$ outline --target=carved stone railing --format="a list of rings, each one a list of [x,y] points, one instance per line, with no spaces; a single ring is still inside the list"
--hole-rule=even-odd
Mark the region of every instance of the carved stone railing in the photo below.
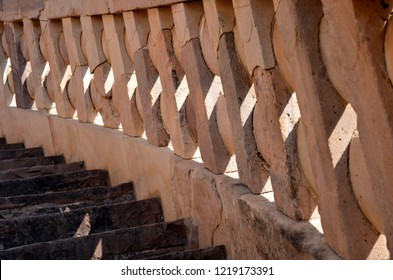
[[[122,129],[123,133],[132,137],[145,137],[150,144],[159,147],[171,146],[175,154],[184,159],[201,158],[205,168],[216,175],[238,171],[240,182],[255,194],[273,192],[276,208],[294,221],[308,220],[314,215],[320,215],[326,241],[335,252],[345,258],[367,258],[379,242],[380,234],[386,236],[388,249],[393,253],[393,116],[392,59],[393,25],[389,20],[391,9],[390,1],[318,0],[214,0],[192,1],[160,0],[143,1],[89,0],[43,0],[27,1],[3,0],[0,28],[2,38],[0,88],[1,107],[11,106],[13,100],[18,108],[48,111],[64,118],[75,118],[84,123],[95,123],[100,117],[105,127]]]

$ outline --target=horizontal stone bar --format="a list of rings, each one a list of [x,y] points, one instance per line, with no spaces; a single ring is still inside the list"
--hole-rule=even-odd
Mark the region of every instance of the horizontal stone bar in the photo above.
[[[66,17],[76,17],[84,15],[98,15],[119,13],[129,11],[153,8],[163,6],[167,6],[181,2],[189,2],[195,0],[147,0],[122,1],[114,0],[87,0],[83,1],[75,0],[52,0],[47,2],[48,19],[56,19]],[[13,6],[9,8],[11,13],[14,9]],[[8,15],[8,9],[3,13]]]
[[[23,18],[38,19],[44,9],[45,0],[31,0],[27,1],[23,0],[3,0],[0,4],[0,21],[15,21],[20,20]]]

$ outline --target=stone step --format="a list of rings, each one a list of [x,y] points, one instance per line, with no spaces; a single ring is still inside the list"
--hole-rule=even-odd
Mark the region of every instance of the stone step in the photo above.
[[[0,171],[6,171],[10,169],[29,167],[31,167],[39,165],[41,166],[45,165],[49,165],[65,163],[65,160],[63,156],[50,156],[48,157],[34,157],[15,159],[4,160],[0,161]]]
[[[34,195],[10,197],[0,198],[0,219],[24,217],[63,212],[67,210],[73,210],[86,207],[95,206],[102,204],[117,203],[125,201],[131,202],[135,200],[134,188],[132,183],[127,183],[112,187],[100,187],[90,188],[65,192],[57,192]]]
[[[54,240],[85,236],[92,234],[120,229],[161,222],[163,220],[160,199],[150,199],[141,201],[127,202],[82,208],[61,213],[11,219],[0,220],[0,247],[6,249],[29,244],[52,241]]]
[[[40,194],[47,192],[62,191],[66,191],[86,188],[106,186],[110,185],[109,183],[107,171],[101,170],[91,170],[87,171],[72,172],[56,175],[51,175],[26,179],[13,180],[0,182],[0,197],[17,196],[21,195]]]
[[[183,251],[185,250],[185,246],[175,246],[171,247],[163,248],[158,248],[142,251],[132,252],[122,253],[122,254],[106,256],[106,257],[102,259],[108,260],[130,260],[147,259],[151,257],[153,257],[161,255],[166,255],[178,252]]]
[[[11,144],[0,144],[0,151],[9,150],[22,149],[26,148],[25,147],[23,143],[15,143]]]
[[[225,260],[226,258],[226,253],[225,246],[218,246],[214,247],[210,247],[212,248],[193,250],[183,251],[179,251],[167,254],[161,254],[156,256],[145,258],[143,259],[150,260]]]
[[[0,160],[6,160],[19,158],[36,157],[44,157],[44,153],[42,148],[29,148],[27,149],[22,149],[6,150],[0,151]]]
[[[14,169],[9,170],[0,172],[0,181],[23,179],[41,176],[52,175],[64,173],[80,171],[84,170],[84,162],[76,162],[74,163],[66,164],[46,165],[42,166],[38,165],[30,167],[26,167]]]
[[[188,229],[182,220],[169,223],[160,223],[141,226],[99,233],[77,238],[71,238],[58,240],[49,242],[37,243],[0,251],[0,259],[5,260],[9,259],[13,260],[20,259],[71,259],[75,260],[88,259],[105,259],[115,255],[131,252],[137,252],[149,250],[179,246],[185,246],[187,243]]]

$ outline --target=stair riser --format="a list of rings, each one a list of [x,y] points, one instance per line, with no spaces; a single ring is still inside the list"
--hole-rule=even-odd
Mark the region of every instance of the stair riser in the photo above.
[[[18,143],[14,144],[0,144],[0,151],[11,150],[20,149],[24,149],[25,147],[23,143]]]
[[[33,206],[42,204],[57,205],[65,205],[77,202],[83,203],[87,202],[99,204],[108,200],[119,199],[123,197],[128,197],[129,201],[134,201],[135,197],[132,183],[128,183],[115,187],[100,187],[90,188],[65,192],[58,192],[34,195],[8,197],[0,198],[0,210],[13,209],[19,210],[19,208]]]
[[[46,192],[61,191],[67,191],[85,188],[104,186],[109,185],[107,172],[102,170],[93,170],[89,171],[84,171],[51,176],[46,176],[30,179],[6,181],[0,182],[0,197],[36,194],[41,194]]]
[[[24,179],[36,177],[41,176],[54,175],[64,173],[82,171],[84,166],[82,162],[73,163],[64,165],[56,165],[38,166],[22,168],[5,171],[0,173],[0,181],[13,180]]]
[[[0,160],[4,160],[20,158],[37,157],[43,157],[44,155],[42,148],[31,148],[29,149],[20,149],[12,150],[0,151]]]
[[[28,158],[14,159],[0,161],[0,171],[6,171],[12,169],[18,168],[31,167],[39,165],[41,166],[46,165],[58,164],[65,163],[64,157],[62,156],[52,156],[50,157],[43,157],[45,158],[39,157]]]

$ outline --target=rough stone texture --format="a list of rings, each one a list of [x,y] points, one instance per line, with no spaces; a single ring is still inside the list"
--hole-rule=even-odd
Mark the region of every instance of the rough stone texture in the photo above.
[[[72,259],[76,260],[85,259],[98,259],[105,258],[127,252],[140,251],[156,248],[163,248],[173,246],[185,245],[187,241],[187,229],[182,221],[178,221],[171,223],[163,223],[143,226],[101,233],[93,234],[79,238],[74,238],[55,241],[24,246],[12,249],[0,251],[0,259],[7,259]]]
[[[108,2],[105,0],[85,0],[83,4],[83,15],[97,15],[108,14],[109,12]]]
[[[386,28],[386,33],[384,43],[384,51],[386,63],[387,70],[391,83],[393,80],[393,31],[393,21],[390,17]]]
[[[45,165],[49,165],[56,164],[64,163],[64,157],[62,156],[53,156],[51,157],[36,157],[26,158],[16,159],[4,160],[0,162],[0,171],[4,171],[8,169],[17,168],[31,167],[37,165],[41,166]]]
[[[105,127],[113,128],[117,129],[120,125],[120,117],[119,113],[117,109],[113,104],[112,91],[112,87],[114,82],[113,77],[113,72],[111,67],[109,63],[105,62],[106,63],[101,64],[95,69],[93,78],[91,84],[90,90],[90,94],[94,108],[99,112],[102,118]]]
[[[227,103],[228,114],[231,124],[233,137],[236,147],[236,158],[239,175],[243,183],[248,186],[255,194],[272,190],[268,180],[269,176],[265,160],[258,153],[253,130],[253,124],[252,120],[253,110],[256,101],[254,89],[249,78],[244,71],[236,55],[234,43],[233,33],[224,33],[221,37],[220,41],[219,56],[219,64],[224,93]]]
[[[87,60],[82,50],[82,40],[81,42],[82,34],[82,28],[81,23],[79,19],[75,18],[67,17],[62,19],[63,26],[65,39],[67,44],[68,54],[70,59],[70,63],[72,71],[74,71],[77,66],[87,65]]]
[[[258,196],[251,194],[246,194],[241,197],[239,202],[242,213],[246,223],[255,232],[262,234],[254,237],[259,239],[259,248],[257,247],[258,253],[268,259],[340,259],[325,242],[323,236],[311,221],[295,222],[275,210],[275,205],[264,196]],[[280,235],[276,243],[272,243],[276,239],[271,237]]]
[[[11,101],[12,100],[7,100],[6,95],[6,88],[5,90],[6,84],[6,79],[10,70],[9,66],[10,62],[6,54],[4,49],[3,44],[0,44],[0,62],[1,60],[0,67],[1,65],[0,72],[0,109],[2,109],[5,107],[10,105]],[[4,24],[2,21],[0,24],[0,36],[2,40],[4,37]]]
[[[257,69],[254,79],[256,79],[255,86],[257,102],[254,113],[254,132],[258,149],[269,165],[272,185],[275,197],[275,201],[278,209],[288,216],[296,220],[308,220],[313,213],[316,206],[316,201],[315,192],[311,191],[307,183],[303,178],[298,161],[298,156],[296,151],[297,145],[296,127],[300,117],[300,113],[296,97],[296,93],[289,92],[284,83],[279,73],[278,69],[266,70]]]
[[[25,148],[23,143],[16,143],[12,144],[1,144],[0,147],[0,151],[8,150],[21,149]]]
[[[150,59],[149,52],[146,48],[148,36],[150,29],[146,11],[141,12],[131,12],[123,14],[126,27],[126,32],[128,40],[127,44],[130,44],[131,60],[133,58],[136,75],[141,105],[144,114],[144,125],[146,136],[149,142],[156,146],[163,147],[167,146],[170,140],[169,135],[164,126],[161,114],[160,105],[160,101],[162,89],[160,78],[157,70]]]
[[[170,254],[163,255],[156,257],[152,257],[146,259],[153,260],[178,260],[191,259],[196,260],[194,259],[203,260],[222,260],[226,259],[225,251],[225,247],[223,246],[218,246],[211,248],[207,249],[203,249],[191,251],[186,251],[178,252]]]
[[[70,101],[67,90],[67,83],[70,78],[72,73],[70,67],[63,61],[60,49],[63,48],[67,49],[65,44],[60,44],[60,39],[63,33],[61,21],[51,20],[45,25],[42,23],[43,34],[42,35],[45,39],[41,38],[42,43],[45,47],[47,51],[51,74],[55,100],[57,113],[60,117],[69,118],[74,116],[75,110]]]
[[[26,62],[26,58],[23,56],[21,48],[21,38],[23,31],[23,26],[18,23],[7,23],[4,27],[4,32],[9,50],[12,67],[11,66],[12,72],[13,90],[15,94],[17,107],[25,109],[29,109],[33,106],[33,101],[27,90],[27,77],[29,70],[28,65]]]
[[[222,235],[217,239],[217,230],[222,221],[222,206],[220,197],[217,190],[216,181],[216,176],[212,173],[205,169],[199,168],[188,173],[190,177],[190,181],[192,190],[192,203],[191,216],[198,229],[198,244],[203,248],[213,246],[215,239],[221,240]]]
[[[122,15],[103,15],[103,22],[105,33],[105,38],[108,48],[108,54],[113,69],[114,77],[114,84],[112,89],[113,93],[113,103],[119,112],[124,133],[131,136],[140,137],[143,133],[143,122],[138,112],[136,105],[136,91],[137,83],[133,65],[126,51],[125,42],[125,29],[123,17]]]
[[[243,213],[240,207],[239,200],[243,195],[251,193],[246,186],[242,185],[239,180],[235,180],[227,176],[223,175],[217,180],[217,188],[222,204],[222,212],[221,216],[222,222],[218,230],[222,232],[221,239],[216,241],[226,243],[227,255],[228,259],[265,259],[266,257],[263,251],[267,249],[262,248],[258,241],[259,239],[254,236],[250,226],[247,226],[243,217]],[[255,242],[250,242],[251,239]],[[259,249],[262,252],[258,252]]]
[[[348,179],[348,146],[353,131],[356,127],[356,120],[351,109],[338,94],[329,81],[326,71],[320,56],[319,41],[313,34],[318,33],[320,19],[323,15],[322,6],[318,1],[309,2],[301,0],[299,1],[281,1],[279,5],[275,6],[277,27],[273,32],[279,32],[284,55],[281,63],[296,66],[291,68],[287,66],[283,68],[291,69],[291,79],[294,83],[300,109],[305,126],[309,154],[313,155],[314,161],[312,169],[317,186],[318,202],[318,208],[321,218],[325,236],[328,243],[340,256],[350,259],[362,259],[367,258],[378,236],[359,208],[357,204]]]
[[[209,69],[215,76],[219,76],[218,55],[218,42],[214,42],[212,38],[209,33],[209,30],[207,25],[206,16],[204,15],[201,20],[199,26],[200,24],[199,31],[199,35],[201,43],[201,47],[203,55],[207,65],[208,65]]]
[[[94,121],[98,113],[91,99],[90,84],[92,77],[90,70],[87,66],[76,66],[72,76],[68,87],[68,91],[73,93],[74,99],[72,103],[74,104],[77,111],[77,116],[79,121],[87,123],[95,122]]]
[[[357,114],[359,134],[368,169],[372,177],[372,187],[381,210],[384,214],[383,219],[384,227],[392,259],[393,245],[393,209],[391,199],[393,195],[391,185],[393,175],[390,171],[393,164],[390,155],[393,149],[392,134],[392,106],[393,102],[392,87],[386,66],[384,51],[386,21],[391,10],[391,5],[386,5],[385,2],[377,1],[358,2],[357,1],[322,1],[327,24],[325,29],[321,31],[321,39],[324,54],[328,55],[331,61],[326,63],[328,72],[334,85],[341,85],[342,95],[350,97],[350,102]],[[329,50],[333,46],[340,51],[333,53]],[[341,62],[339,70],[334,64],[337,60]],[[338,38],[351,38],[349,40],[342,41]],[[341,77],[345,77],[345,83],[341,82]],[[362,77],[361,82],[357,77]]]
[[[0,196],[14,196],[26,194],[38,194],[50,191],[74,190],[76,189],[103,186],[108,184],[107,172],[100,170],[92,170],[88,171],[83,171],[57,175],[50,175],[34,178],[5,181],[0,182],[1,189],[0,190]]]
[[[148,15],[151,31],[149,38],[149,44],[150,56],[155,66],[159,73],[163,92],[161,96],[162,111],[165,110],[167,114],[163,113],[164,124],[169,132],[175,153],[183,158],[188,159],[193,157],[197,148],[196,141],[192,136],[188,127],[184,106],[189,92],[183,69],[177,60],[171,43],[172,39],[172,33],[170,30],[173,25],[173,20],[170,8],[156,8],[148,10]]]
[[[32,195],[24,195],[9,197],[4,197],[0,198],[2,214],[6,211],[11,212],[12,216],[16,212],[22,212],[21,216],[32,213],[33,214],[41,213],[43,209],[50,213],[58,212],[68,208],[69,209],[81,208],[87,205],[96,205],[101,202],[115,202],[115,199],[127,199],[134,202],[135,198],[133,191],[133,184],[127,183],[113,187],[109,188],[106,186],[81,189],[70,191],[62,191]],[[39,204],[43,204],[43,206],[38,207]]]
[[[43,155],[43,151],[42,148],[32,148],[28,149],[22,149],[10,150],[6,150],[0,151],[0,160],[6,160],[14,158],[18,158],[33,157],[41,156]]]
[[[170,164],[170,179],[172,200],[174,210],[177,217],[189,217],[192,215],[193,201],[193,189],[191,181],[191,173],[195,170],[201,168],[199,164],[192,161],[185,161],[177,157],[172,157]]]
[[[173,157],[171,163],[171,182],[173,207],[177,218],[186,217],[193,217],[193,223],[194,227],[198,228],[198,243],[202,248],[212,246],[217,233],[217,229],[221,222],[221,203],[216,186],[216,175],[213,173],[203,168],[202,164],[190,160],[185,162],[184,160]]]
[[[31,20],[27,18],[23,18],[23,26],[24,38],[25,38],[31,65],[31,72],[27,82],[31,81],[29,87],[29,93],[31,90],[34,97],[35,103],[37,108],[41,110],[48,110],[52,108],[53,101],[52,101],[47,92],[47,87],[43,84],[49,73],[49,66],[42,56],[40,48],[39,43],[41,32],[41,27],[39,21],[35,20]]]
[[[222,89],[220,85],[215,86],[217,82],[204,61],[198,37],[198,23],[203,13],[203,7],[200,3],[186,4],[182,3],[172,7],[176,31],[178,35],[180,44],[182,47],[181,55],[186,76],[190,91],[190,97],[196,112],[198,143],[201,154],[205,167],[215,173],[223,173],[228,170],[233,171],[233,159],[228,151],[227,151],[217,128],[217,120],[215,107]]]
[[[384,233],[383,226],[383,216],[378,206],[378,201],[377,203],[376,196],[372,189],[372,183],[369,171],[367,167],[359,136],[354,133],[350,146],[350,155],[349,166],[350,170],[351,180],[352,187],[358,203],[363,212],[376,229],[381,233]]]
[[[41,215],[29,217],[10,219],[0,221],[0,227],[3,233],[1,243],[4,249],[30,244],[50,241],[60,239],[65,239],[78,236],[78,237],[101,232],[109,231],[160,222],[162,217],[159,200],[151,200],[132,202],[126,202],[93,207],[88,207],[61,213]],[[81,232],[81,223],[88,217],[87,229]],[[118,213],[122,213],[122,218],[119,219]]]
[[[90,50],[85,54],[87,58],[91,72],[94,72],[95,68],[102,63],[106,61],[103,53],[101,41],[101,34],[103,30],[103,25],[101,17],[93,16],[92,17],[88,16],[84,16],[80,18],[81,22],[82,32],[83,30],[82,42],[85,46],[85,50]]]
[[[27,1],[21,0],[2,0],[2,11],[4,12],[0,18],[4,21],[10,21],[19,20],[23,17],[28,17],[26,18],[34,19],[39,17],[41,12],[44,8],[44,0],[31,0]]]
[[[271,26],[274,15],[274,10],[273,1],[243,0],[234,0],[233,4],[239,30],[239,33],[245,46],[247,63],[246,64],[247,69],[250,76],[252,75],[255,68],[259,66],[266,70],[272,68],[276,65],[274,56],[271,35]]]
[[[55,18],[76,17],[80,16],[82,14],[83,2],[85,1],[75,0],[50,0],[45,2],[47,3],[46,9],[49,13],[47,15],[49,19]]]
[[[32,167],[28,167],[15,169],[10,169],[6,171],[0,172],[0,181],[10,180],[17,179],[25,179],[27,178],[48,175],[54,175],[54,174],[70,172],[81,171],[83,170],[83,162],[76,163],[72,163],[65,165],[57,165],[41,166],[37,165]]]

